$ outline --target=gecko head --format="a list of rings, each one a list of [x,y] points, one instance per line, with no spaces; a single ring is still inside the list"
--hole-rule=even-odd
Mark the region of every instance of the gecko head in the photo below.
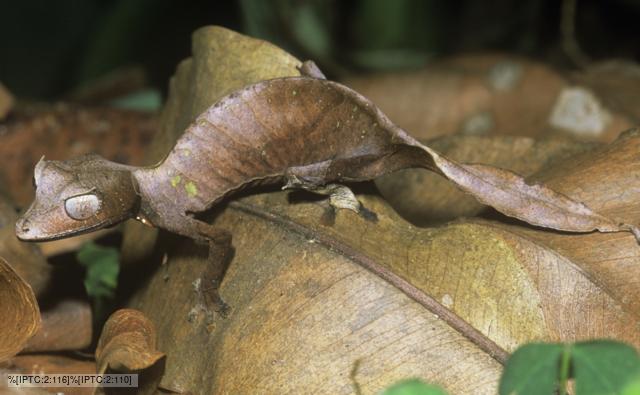
[[[134,215],[139,203],[135,182],[130,167],[105,160],[97,155],[88,155],[65,161],[47,161],[42,158],[35,167],[34,175],[35,199],[30,207],[16,222],[16,234],[19,239],[27,241],[42,241],[58,239],[88,232],[113,225]]]

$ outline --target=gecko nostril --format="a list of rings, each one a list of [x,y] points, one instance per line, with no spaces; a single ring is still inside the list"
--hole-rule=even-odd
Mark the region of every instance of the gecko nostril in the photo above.
[[[21,230],[24,232],[29,232],[30,228],[29,227],[29,221],[27,220],[23,220],[20,226]]]

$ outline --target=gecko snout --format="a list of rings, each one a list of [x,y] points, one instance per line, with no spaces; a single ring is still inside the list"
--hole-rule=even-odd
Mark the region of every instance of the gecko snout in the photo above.
[[[29,220],[25,218],[20,218],[16,221],[15,232],[16,230],[16,235],[19,239],[26,240],[30,239],[33,237],[29,234],[31,233],[31,229]]]

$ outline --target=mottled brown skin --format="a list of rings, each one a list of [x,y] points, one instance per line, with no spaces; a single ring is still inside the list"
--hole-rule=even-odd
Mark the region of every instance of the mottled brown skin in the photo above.
[[[374,106],[363,98],[354,103],[350,89],[332,82],[304,77],[271,80],[248,87],[223,99],[200,116],[187,130],[164,161],[157,166],[144,168],[123,165],[108,161],[94,154],[66,161],[40,161],[35,170],[36,197],[34,203],[16,224],[16,233],[21,240],[42,241],[67,237],[113,225],[130,218],[209,244],[211,258],[218,257],[231,244],[229,235],[195,218],[193,214],[205,211],[228,194],[250,185],[288,182],[287,186],[313,189],[335,181],[352,181],[368,179],[407,164],[389,163],[387,159],[394,156],[394,140],[405,143],[412,140],[409,136],[392,134],[382,125],[377,124],[369,109]],[[68,198],[94,194],[101,203],[96,213],[85,220],[71,219],[64,207]],[[215,288],[225,269],[222,265],[215,265],[210,276]],[[349,138],[349,130],[358,130],[357,134]],[[225,310],[224,304],[218,302],[219,310]],[[310,74],[320,76],[311,69]]]
[[[133,173],[142,199],[141,212],[152,224],[192,238],[198,225],[187,214],[205,211],[225,196],[249,185],[288,182],[288,186],[312,189],[337,181],[358,181],[372,178],[399,166],[388,160],[397,151],[407,149],[406,143],[412,141],[409,136],[392,134],[361,108],[370,104],[346,100],[348,89],[335,83],[300,77],[271,80],[248,87],[219,102],[198,117],[176,144],[166,159],[157,167],[136,169]],[[189,229],[185,235],[185,224],[190,222]],[[394,146],[396,138],[403,145]],[[354,137],[352,130],[360,131]],[[281,114],[275,118],[270,113]]]
[[[617,231],[617,225],[591,211],[585,206],[539,185],[530,186],[520,177],[510,172],[488,166],[461,165],[447,159],[414,139],[395,125],[368,100],[345,86],[322,79],[316,67],[302,67],[312,77],[294,77],[263,81],[226,96],[198,117],[162,162],[152,167],[133,167],[113,163],[94,155],[65,161],[41,161],[35,168],[36,200],[16,225],[16,233],[21,240],[41,241],[70,236],[112,225],[130,218],[209,244],[212,270],[207,277],[221,280],[225,266],[217,262],[226,262],[230,245],[230,236],[195,218],[194,214],[207,210],[229,194],[252,185],[285,182],[287,187],[321,190],[327,184],[374,179],[382,174],[409,167],[422,167],[439,173],[479,199],[508,215],[542,226],[571,231]],[[226,309],[224,303],[216,297],[219,312]],[[212,280],[216,289],[220,281]]]

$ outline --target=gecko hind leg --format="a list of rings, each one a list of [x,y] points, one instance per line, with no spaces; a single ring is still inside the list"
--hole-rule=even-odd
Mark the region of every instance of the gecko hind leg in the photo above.
[[[312,192],[323,195],[329,195],[329,204],[335,209],[347,209],[359,213],[362,207],[362,205],[350,188],[341,184],[329,184],[324,186],[311,189]]]
[[[317,194],[329,196],[329,202],[332,207],[336,209],[347,209],[359,213],[362,206],[357,198],[350,188],[345,185],[336,183],[325,183],[325,170],[324,163],[305,166],[291,167],[285,171],[286,183],[282,189],[303,189]]]
[[[285,173],[286,183],[282,189],[303,189],[317,194],[329,196],[329,205],[333,210],[346,209],[355,212],[366,220],[374,222],[378,220],[377,215],[373,212],[367,209],[358,199],[353,192],[348,186],[338,183],[325,183],[327,162],[303,166],[288,168]]]

